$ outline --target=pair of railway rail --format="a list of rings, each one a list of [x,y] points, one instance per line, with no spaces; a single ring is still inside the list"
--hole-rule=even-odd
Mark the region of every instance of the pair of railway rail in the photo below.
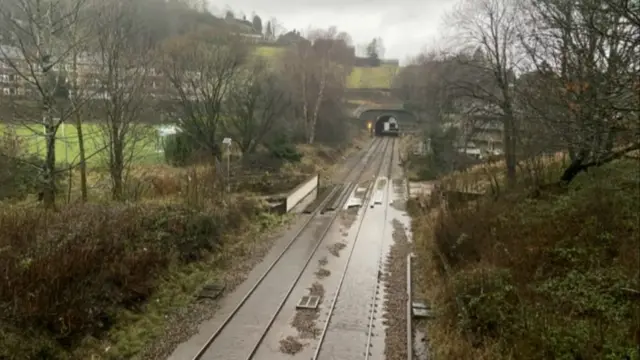
[[[366,214],[375,205],[382,204],[383,199],[389,199],[389,193],[391,188],[393,159],[395,148],[395,142],[391,139],[387,144],[392,148],[389,155],[385,147],[384,154],[378,167],[376,173],[376,178],[386,177],[387,181],[385,188],[386,196],[381,196],[381,199],[377,199],[371,194],[365,198],[369,199],[363,203],[364,210],[360,218],[355,235],[355,239],[350,251],[339,282],[337,290],[333,298],[330,306],[328,315],[318,341],[312,360],[318,360],[322,351],[322,345],[327,334],[331,329],[331,320],[343,286],[354,251],[358,242],[361,237],[360,234]],[[370,359],[373,333],[378,294],[381,284],[379,275],[369,301],[370,309],[367,320],[366,341],[364,355],[365,360]],[[377,274],[383,273],[384,259],[384,246],[380,245],[376,266]],[[382,237],[386,233],[388,206],[384,206],[384,223],[382,231]],[[377,182],[374,182],[373,187],[376,188]]]
[[[373,140],[369,148],[364,152],[357,165],[352,168],[342,179],[345,185],[333,187],[321,200],[284,248],[267,268],[230,313],[210,336],[191,359],[196,360],[225,359],[225,353],[214,353],[213,345],[228,328],[236,316],[247,307],[247,302],[256,292],[260,288],[264,281],[282,261],[285,256],[307,230],[314,219],[329,211],[337,210],[345,202],[358,186],[359,180],[371,164],[377,165],[376,177],[384,176],[382,171],[391,172],[395,142],[393,138],[385,137],[378,137]],[[316,239],[312,249],[295,278],[287,289],[283,297],[271,315],[268,322],[263,326],[257,339],[247,350],[247,355],[241,357],[247,360],[253,359],[264,340],[308,266],[338,216],[339,211],[334,211],[322,232]],[[318,359],[322,349],[322,345],[330,325],[332,316],[346,275],[350,260],[353,254],[354,244],[351,249],[336,292],[330,306],[328,316],[321,333],[317,339],[317,344],[313,360]],[[367,339],[367,348],[369,347],[372,334],[373,320],[373,309],[370,315]],[[363,202],[364,212],[360,218],[357,232],[359,233],[362,226],[362,220],[369,206]],[[369,203],[373,202],[371,190],[369,190],[366,198]],[[365,359],[369,359],[369,353],[367,349]],[[374,181],[370,189],[374,189],[376,182]],[[374,293],[372,299],[375,303],[376,294]],[[388,169],[382,169],[387,162]],[[354,242],[358,241],[357,233]],[[377,265],[381,266],[381,259]],[[390,182],[390,176],[386,176]]]

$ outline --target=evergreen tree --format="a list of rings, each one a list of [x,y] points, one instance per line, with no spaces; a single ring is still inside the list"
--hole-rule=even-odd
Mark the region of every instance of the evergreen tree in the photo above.
[[[260,17],[258,15],[254,15],[252,22],[254,30],[257,32],[262,33],[263,31],[262,21]]]
[[[272,25],[271,21],[268,21],[264,30],[264,35],[267,40],[273,40],[274,36]]]

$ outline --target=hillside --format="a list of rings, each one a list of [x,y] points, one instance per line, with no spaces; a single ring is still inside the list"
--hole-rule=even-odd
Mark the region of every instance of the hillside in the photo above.
[[[631,359],[637,345],[633,334],[638,332],[638,278],[640,223],[638,216],[640,176],[638,159],[614,162],[579,175],[568,189],[550,185],[537,192],[518,190],[474,202],[472,206],[457,206],[448,212],[430,209],[428,200],[413,208],[414,228],[416,247],[420,265],[416,272],[421,292],[438,312],[437,318],[425,326],[437,359]],[[477,173],[455,174],[441,184],[447,188],[463,190],[477,183],[490,168]],[[545,179],[557,179],[561,167],[553,159],[536,172]]]
[[[353,89],[390,88],[392,84],[393,78],[397,73],[400,67],[393,65],[382,65],[378,67],[354,67],[352,72],[347,81],[347,87]]]
[[[385,64],[377,67],[354,67],[352,72],[347,80],[347,87],[351,89],[371,89],[390,88],[394,76],[399,72],[399,67],[395,65],[389,65]],[[270,58],[276,57],[280,55],[285,51],[285,47],[275,46],[259,46],[255,49],[256,54]]]

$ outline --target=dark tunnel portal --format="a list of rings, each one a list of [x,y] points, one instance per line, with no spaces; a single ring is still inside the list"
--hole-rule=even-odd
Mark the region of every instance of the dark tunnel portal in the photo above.
[[[394,116],[390,115],[382,115],[376,120],[375,127],[375,134],[376,136],[380,136],[384,131],[384,123],[389,121]]]

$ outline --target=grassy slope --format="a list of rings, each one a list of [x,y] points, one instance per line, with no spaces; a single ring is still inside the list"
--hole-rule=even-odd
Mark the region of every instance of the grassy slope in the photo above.
[[[10,127],[4,124],[0,124],[0,136],[15,131],[15,134],[21,143],[21,147],[26,153],[36,155],[44,156],[45,142],[42,128],[34,126],[18,126]],[[56,153],[56,158],[58,162],[64,162],[67,157],[70,163],[79,162],[79,153],[76,127],[70,124],[66,124],[60,127],[57,134]],[[101,129],[95,124],[85,124],[83,127],[83,133],[85,141],[85,150],[87,155],[92,157],[88,160],[89,166],[101,164],[105,154],[103,137],[105,137]],[[141,139],[134,146],[134,150],[136,162],[147,163],[155,163],[163,158],[156,151],[156,139],[154,127],[146,127],[142,129]]]
[[[383,65],[379,67],[355,67],[347,80],[347,84],[348,88],[358,89],[377,88],[390,88],[392,80],[398,70],[398,66],[388,65]]]
[[[634,335],[640,323],[638,304],[631,289],[638,290],[640,219],[637,214],[640,207],[640,167],[637,161],[627,160],[610,164],[580,175],[567,192],[553,191],[533,199],[520,191],[471,208],[453,211],[450,216],[438,215],[432,211],[414,211],[414,225],[421,262],[422,289],[438,310],[439,317],[428,326],[435,359],[621,359],[627,354],[636,354]],[[442,271],[440,253],[451,267],[450,272]],[[456,298],[464,307],[456,306]],[[469,313],[462,316],[462,307]]]
[[[42,224],[45,220],[37,209],[0,207],[0,270],[8,275],[0,284],[0,304],[3,310],[0,320],[0,359],[40,359],[48,356],[52,359],[155,359],[193,331],[202,318],[191,318],[198,314],[211,315],[215,308],[211,303],[193,303],[194,295],[208,283],[222,280],[230,287],[237,285],[272,243],[264,234],[287,218],[256,212],[250,200],[240,195],[228,205],[212,189],[211,170],[206,168],[179,169],[156,165],[148,166],[150,173],[136,169],[132,175],[151,187],[144,201],[129,205],[103,203],[64,207],[45,222],[57,233],[47,235]],[[338,166],[342,158],[355,150],[361,139],[357,138],[353,146],[340,150],[334,148],[302,146],[300,150],[304,155],[302,163],[284,168],[286,173],[319,172],[326,176]],[[58,285],[42,287],[33,278]],[[91,188],[90,197],[97,197],[101,188]],[[222,204],[208,205],[210,196]],[[58,243],[68,244],[69,248],[50,245]],[[19,298],[12,295],[16,289],[21,289]],[[215,251],[201,249],[215,244]],[[35,251],[42,243],[43,253]]]
[[[379,88],[386,88],[390,87],[393,76],[397,73],[399,67],[391,65],[383,65],[379,67],[355,67],[347,80],[347,87],[354,89]],[[270,58],[278,56],[283,53],[285,48],[279,47],[259,46],[256,50],[257,54]]]

